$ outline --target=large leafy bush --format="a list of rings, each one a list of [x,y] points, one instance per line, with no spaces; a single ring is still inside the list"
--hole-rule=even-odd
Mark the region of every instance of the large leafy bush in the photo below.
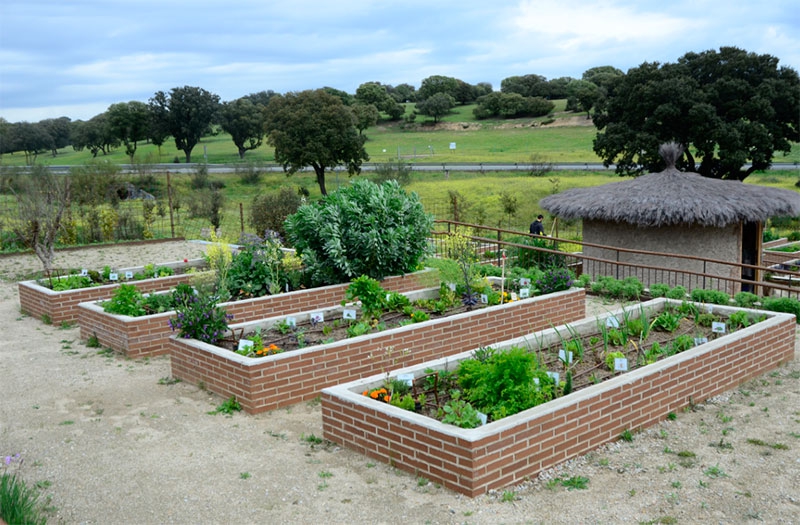
[[[432,221],[431,216],[425,213],[416,193],[407,194],[396,181],[388,181],[380,185],[361,179],[327,196],[317,203],[301,206],[296,213],[288,218],[285,225],[289,240],[301,255],[314,284],[331,284],[345,282],[362,275],[378,279],[415,270],[425,254]]]

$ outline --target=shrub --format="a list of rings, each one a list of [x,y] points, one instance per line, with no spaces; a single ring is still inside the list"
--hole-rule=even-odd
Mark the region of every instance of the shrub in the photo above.
[[[211,344],[217,344],[223,339],[228,329],[228,321],[234,316],[226,314],[225,310],[217,306],[218,297],[204,292],[194,293],[184,289],[185,291],[176,293],[176,317],[169,319],[169,325],[173,331],[177,331],[179,336],[183,338],[193,338]]]
[[[566,267],[566,261],[565,255],[557,254],[541,251],[536,249],[516,248],[509,248],[512,256],[516,250],[516,265],[525,268],[536,268],[543,269],[551,267]],[[552,242],[542,238],[532,237],[518,237],[509,239],[509,242],[530,246],[534,248],[546,249],[553,250]]]
[[[569,289],[572,285],[573,281],[573,276],[571,272],[565,268],[553,268],[544,271],[544,276],[536,281],[536,286],[539,290],[541,294],[548,294]]]
[[[250,212],[249,223],[260,236],[264,236],[269,231],[278,233],[282,238],[286,238],[285,222],[288,217],[296,212],[302,203],[301,196],[290,187],[283,187],[277,191],[256,196],[253,200]]]
[[[415,270],[427,251],[432,218],[427,214],[415,193],[407,194],[395,180],[378,185],[360,178],[349,186],[336,191],[314,204],[301,206],[296,213],[288,218],[285,224],[288,237],[303,259],[312,281],[316,284],[331,284],[345,282],[362,274],[378,279]]]
[[[270,294],[281,293],[287,281],[283,265],[283,253],[279,241],[270,238],[263,243],[258,240],[242,245],[236,254],[232,256],[225,283],[231,298],[239,299],[264,296]]]
[[[235,166],[235,172],[239,177],[240,181],[244,184],[249,185],[254,185],[260,182],[263,169],[259,164],[249,162],[243,166]]]
[[[738,292],[734,297],[735,304],[740,307],[747,308],[751,308],[755,306],[758,301],[758,295],[748,292]]]
[[[650,294],[653,298],[664,297],[670,289],[668,285],[661,283],[657,283],[650,286],[649,290]]]
[[[208,188],[209,184],[209,175],[208,168],[206,164],[201,164],[194,170],[193,170],[190,176],[190,187],[195,190],[204,189]]]
[[[686,289],[682,286],[675,286],[667,292],[665,296],[670,299],[681,300],[685,299],[687,293]]]
[[[787,240],[792,242],[796,241],[800,241],[800,231],[793,231],[788,234],[787,239]]]
[[[796,299],[788,297],[764,297],[761,302],[762,304],[762,308],[766,310],[794,314],[800,322],[800,302]]]
[[[715,290],[706,290],[697,288],[692,290],[691,295],[691,300],[697,302],[724,305],[728,305],[730,302],[730,297],[727,293]]]

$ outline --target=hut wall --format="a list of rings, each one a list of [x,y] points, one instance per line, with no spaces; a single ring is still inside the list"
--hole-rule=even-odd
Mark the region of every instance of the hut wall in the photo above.
[[[671,253],[723,260],[737,263],[741,260],[740,225],[736,224],[722,228],[696,226],[664,227],[645,228],[623,223],[585,220],[583,224],[583,238],[585,242],[646,251]],[[618,252],[612,249],[602,249],[585,246],[584,255],[604,259],[610,262],[584,261],[584,272],[596,277],[606,275],[620,279],[632,275],[637,277],[647,286],[657,283],[663,283],[672,286],[681,285],[690,290],[694,288],[718,289],[733,294],[741,290],[739,284],[683,274],[679,272],[631,268],[615,264],[616,261],[663,268],[709,274],[724,277],[739,278],[740,268],[665,256]]]

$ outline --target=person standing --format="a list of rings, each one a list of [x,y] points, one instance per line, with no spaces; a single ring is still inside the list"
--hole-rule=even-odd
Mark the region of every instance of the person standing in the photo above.
[[[530,233],[535,235],[539,235],[541,236],[545,235],[545,232],[543,224],[543,215],[540,214],[535,221],[531,223],[530,228]]]

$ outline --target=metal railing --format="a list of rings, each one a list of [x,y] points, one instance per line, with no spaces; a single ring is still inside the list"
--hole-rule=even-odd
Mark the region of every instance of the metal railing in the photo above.
[[[749,291],[761,295],[775,295],[800,297],[800,272],[766,267],[689,255],[641,250],[596,244],[570,239],[537,236],[524,232],[448,220],[436,220],[432,236],[436,255],[443,255],[446,249],[444,239],[452,233],[468,229],[494,233],[496,238],[472,235],[464,235],[476,244],[476,251],[481,254],[491,251],[497,255],[487,262],[497,264],[504,249],[509,262],[513,263],[520,253],[529,252],[527,259],[555,261],[572,269],[579,275],[591,267],[592,278],[610,276],[619,279],[630,276],[636,277],[645,284],[664,283],[673,286],[681,285],[688,290],[695,288],[724,291],[733,295],[732,291]],[[578,252],[559,251],[559,245],[568,244],[601,249],[613,255],[609,258],[597,257]],[[664,265],[646,264],[625,261],[621,258],[621,254],[636,254],[664,260]],[[544,240],[547,246],[536,246],[503,240],[513,237]],[[751,272],[755,279],[745,279],[729,275],[741,276],[743,270]],[[729,269],[723,272],[710,272],[708,268]],[[685,268],[689,264],[696,266],[696,270]],[[776,282],[770,279],[777,279],[786,283]]]

